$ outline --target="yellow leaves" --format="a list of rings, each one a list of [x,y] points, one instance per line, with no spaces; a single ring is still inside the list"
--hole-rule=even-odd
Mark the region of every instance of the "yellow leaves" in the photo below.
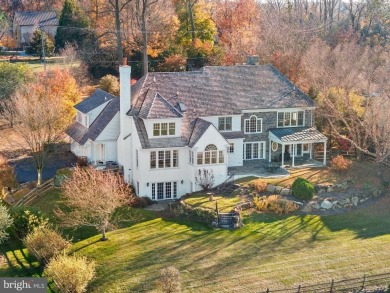
[[[330,102],[333,106],[333,109],[332,109],[344,114],[351,113],[355,114],[357,117],[362,118],[364,115],[366,110],[365,106],[365,102],[366,98],[364,96],[357,93],[353,91],[349,91],[342,88],[331,88],[326,92],[321,92],[318,96],[318,103],[324,107],[328,107]]]

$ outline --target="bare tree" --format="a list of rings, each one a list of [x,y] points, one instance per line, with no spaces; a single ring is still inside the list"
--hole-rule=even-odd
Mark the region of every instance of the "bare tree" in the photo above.
[[[142,34],[142,74],[144,75],[148,73],[148,54],[147,50],[148,46],[147,20],[147,14],[150,7],[158,2],[158,0],[136,0],[135,4],[136,8],[135,11],[135,15],[137,22]]]
[[[121,30],[121,23],[120,14],[125,7],[133,0],[127,0],[122,2],[119,0],[108,0],[108,2],[114,10],[115,16],[115,26],[116,32],[117,46],[118,60],[121,64],[123,57],[122,39]]]
[[[63,99],[61,94],[50,92],[50,88],[46,87],[45,84],[29,84],[17,93],[13,99],[15,110],[15,124],[14,129],[23,139],[28,146],[33,156],[38,177],[37,185],[40,186],[42,179],[42,171],[49,152],[49,146],[55,144],[61,140],[63,132],[68,125],[64,123],[61,118],[63,114]]]
[[[211,169],[199,169],[195,178],[195,183],[201,187],[204,191],[206,191],[212,188],[214,184],[215,179],[214,177],[213,170]]]
[[[94,227],[102,233],[101,241],[106,240],[106,231],[113,226],[114,223],[119,220],[116,210],[120,207],[131,204],[134,196],[131,192],[129,187],[119,175],[109,172],[105,172],[90,168],[81,168],[77,167],[74,170],[71,178],[64,183],[63,190],[63,195],[66,201],[67,207],[71,209],[69,213],[65,210],[58,209],[56,213],[63,221],[64,226],[72,227],[81,226],[89,226]]]

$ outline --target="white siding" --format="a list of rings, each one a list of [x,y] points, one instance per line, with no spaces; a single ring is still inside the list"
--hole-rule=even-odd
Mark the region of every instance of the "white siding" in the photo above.
[[[104,129],[101,133],[96,140],[102,141],[109,140],[115,140],[118,138],[120,130],[120,124],[119,113],[117,113],[112,119],[109,123]]]
[[[87,142],[83,145],[81,145],[72,139],[71,140],[71,152],[75,154],[77,156],[86,156],[88,159],[88,161],[92,160],[91,147],[91,145],[89,141]]]
[[[199,117],[202,119],[211,123],[218,129],[219,125],[218,126],[219,118],[220,117],[232,117],[232,130],[230,131],[241,131],[241,115],[221,115],[219,116],[215,116]]]
[[[108,101],[107,102],[97,107],[89,112],[88,111],[89,121],[89,126],[90,126],[101,112],[105,107],[107,105]]]
[[[230,143],[234,143],[234,153],[228,153],[228,165],[229,167],[238,166],[243,166],[243,140],[242,138],[240,139],[231,139],[227,141]]]

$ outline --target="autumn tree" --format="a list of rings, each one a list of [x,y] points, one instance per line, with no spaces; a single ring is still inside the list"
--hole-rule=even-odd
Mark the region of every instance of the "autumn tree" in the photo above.
[[[10,26],[10,24],[8,20],[6,15],[0,7],[0,42],[4,36],[8,33]]]
[[[54,50],[54,46],[53,42],[45,32],[43,32],[39,29],[37,29],[33,34],[29,47],[26,49],[26,53],[38,56],[43,59],[42,41],[42,37],[43,39],[45,55],[46,57],[50,57],[53,56]]]
[[[18,91],[13,99],[15,110],[15,120],[17,123],[14,128],[27,145],[33,156],[38,178],[37,185],[40,185],[42,180],[42,173],[50,148],[61,140],[64,131],[71,122],[74,116],[74,112],[73,105],[78,101],[77,86],[76,82],[72,76],[65,70],[55,70],[40,74],[37,80],[26,85]]]
[[[16,187],[17,183],[13,168],[12,167],[8,165],[6,158],[4,156],[0,155],[0,195],[3,189],[3,188],[10,187]]]
[[[11,99],[17,90],[25,83],[29,81],[31,77],[26,67],[22,64],[14,64],[6,62],[0,62],[0,115],[4,118],[9,122],[11,127],[13,126],[14,118],[15,113],[13,104]]]
[[[363,152],[374,157],[379,162],[388,157],[390,131],[387,121],[389,121],[388,100],[390,90],[389,71],[390,56],[386,48],[379,46],[374,47],[360,46],[355,40],[345,44],[339,45],[334,48],[329,47],[322,41],[317,41],[310,48],[304,57],[303,64],[305,71],[305,80],[300,81],[309,84],[316,94],[314,95],[319,105],[318,113],[320,118],[324,119],[331,135],[348,141],[358,152],[358,159]]]
[[[100,79],[99,84],[99,88],[105,91],[114,95],[119,96],[120,90],[120,85],[117,77],[116,77],[112,75],[106,75]]]
[[[92,226],[102,233],[102,241],[107,240],[106,233],[118,219],[117,209],[123,206],[128,205],[132,202],[133,196],[128,186],[119,175],[109,172],[104,172],[91,168],[83,168],[76,167],[71,178],[64,183],[63,188],[63,195],[70,212],[61,209],[57,210],[57,214],[62,220],[64,225],[69,227],[84,226]]]

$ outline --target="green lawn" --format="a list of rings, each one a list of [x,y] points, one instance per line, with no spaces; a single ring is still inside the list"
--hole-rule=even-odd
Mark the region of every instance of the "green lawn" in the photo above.
[[[180,269],[182,288],[184,292],[257,292],[266,288],[279,289],[301,284],[309,284],[354,277],[360,277],[364,274],[376,274],[390,271],[390,197],[384,197],[380,202],[367,208],[335,216],[301,216],[297,215],[281,217],[267,214],[254,214],[246,217],[244,228],[234,231],[209,229],[199,224],[174,220],[167,220],[143,211],[139,211],[122,228],[108,234],[109,241],[99,242],[100,235],[91,236],[83,231],[76,231],[76,237],[83,240],[76,242],[73,247],[73,252],[85,255],[97,261],[97,275],[88,292],[122,292],[153,291],[161,268],[172,265]],[[0,275],[24,275],[39,273],[35,265],[17,243],[4,248],[9,264],[0,266]],[[60,198],[59,194],[49,194],[35,203],[49,215]]]
[[[215,210],[216,208],[216,202],[218,202],[218,210],[221,212],[230,212],[235,206],[241,202],[240,198],[237,196],[226,197],[218,195],[213,195],[213,201],[210,201],[208,196],[204,194],[195,194],[185,199],[185,202],[193,207],[198,207]]]
[[[37,57],[19,57],[19,61],[13,61],[14,64],[23,64],[29,69],[35,72],[40,72],[44,70],[44,65],[42,60],[41,60]],[[61,59],[63,57],[50,57],[46,58],[46,66],[48,70],[57,67],[63,68],[64,67],[75,67],[79,66],[79,63],[68,64],[64,64]],[[1,62],[9,62],[8,59],[0,61]]]

